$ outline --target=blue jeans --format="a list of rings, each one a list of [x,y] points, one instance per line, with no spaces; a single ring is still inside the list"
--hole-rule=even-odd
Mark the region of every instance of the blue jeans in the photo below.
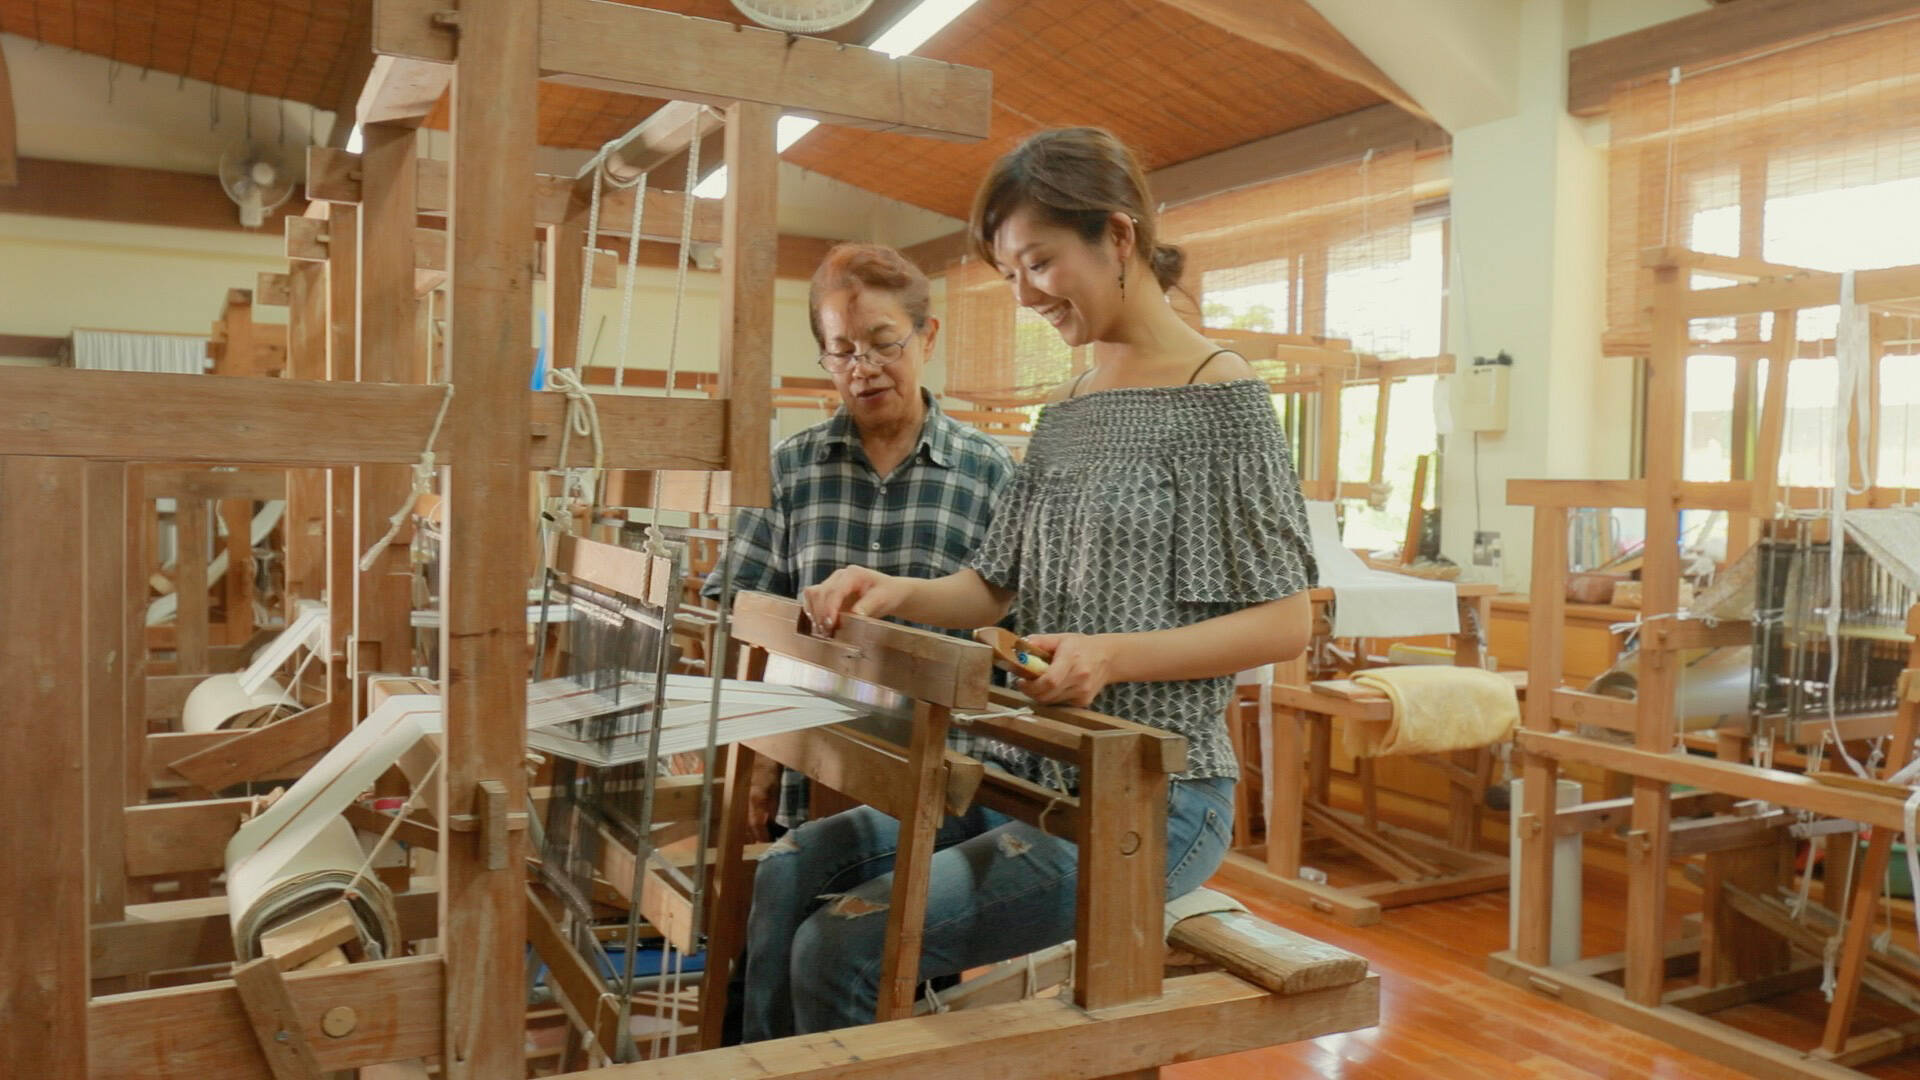
[[[899,831],[895,819],[865,806],[802,825],[769,850],[757,866],[745,953],[742,1033],[749,1042],[873,1022]],[[947,818],[938,831],[931,870],[919,979],[924,981],[1009,959],[1066,941],[1074,935],[1078,847],[998,812],[975,807],[963,816]],[[1212,778],[1169,783],[1166,897],[1175,898],[1199,886],[1214,872],[1231,846],[1234,780]]]

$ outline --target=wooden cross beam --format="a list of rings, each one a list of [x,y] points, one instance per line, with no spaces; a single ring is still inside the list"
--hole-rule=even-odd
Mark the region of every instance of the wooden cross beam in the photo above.
[[[115,460],[311,466],[351,464],[412,464],[418,460],[445,392],[441,386],[362,383],[24,368],[0,369],[0,453]],[[668,398],[594,394],[605,441],[605,463],[609,468],[724,469],[727,402],[705,398]],[[566,403],[561,393],[524,391],[530,400],[530,468],[556,467]],[[454,435],[462,421],[451,407],[435,449],[440,464],[457,463]],[[572,464],[588,464],[592,450],[576,441],[569,454]],[[499,442],[499,425],[482,417],[477,422]]]
[[[307,197],[313,201],[359,203],[362,198],[362,155],[316,146],[308,150]],[[643,238],[677,242],[684,210],[685,194],[649,187],[643,209]],[[562,224],[573,207],[575,179],[536,173],[534,215],[536,226]],[[420,213],[440,215],[448,211],[448,165],[443,161],[423,157],[418,163],[416,207]],[[632,189],[603,189],[600,224],[602,233],[625,234],[630,220],[634,195]],[[696,199],[693,238],[706,244],[720,241],[722,206],[718,200]]]
[[[985,139],[990,129],[992,72],[913,57],[890,58],[882,53],[827,41],[599,0],[539,0],[537,64],[544,79],[628,94],[726,106],[738,102],[770,105],[789,113],[849,126],[960,140]],[[459,22],[445,18],[444,0],[389,0],[373,13],[373,49],[383,55],[452,64],[459,52]]]

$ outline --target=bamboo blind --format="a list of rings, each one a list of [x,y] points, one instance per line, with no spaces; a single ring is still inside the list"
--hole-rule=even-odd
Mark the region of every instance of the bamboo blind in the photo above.
[[[1766,55],[1620,88],[1612,98],[1607,311],[1611,338],[1645,340],[1653,276],[1639,265],[1644,249],[1666,246],[1780,262],[1789,248],[1805,249],[1807,197],[1920,177],[1920,20],[1908,19]],[[1854,251],[1850,266],[1832,262],[1812,268],[1835,271],[1920,262],[1920,250],[1901,250],[1899,245],[1826,244],[1833,252]],[[1885,230],[1912,232],[1919,212],[1910,203],[1902,220],[1881,223]]]

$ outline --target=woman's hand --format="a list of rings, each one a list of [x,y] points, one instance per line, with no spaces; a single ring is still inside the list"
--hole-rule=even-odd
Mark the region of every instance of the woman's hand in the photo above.
[[[1050,666],[1044,675],[1023,682],[1021,689],[1038,703],[1086,706],[1112,681],[1117,642],[1113,635],[1069,634],[1028,635],[1025,640],[1034,652],[1043,656]]]
[[[835,632],[841,615],[846,612],[878,618],[892,615],[906,599],[912,587],[911,579],[889,576],[864,567],[846,567],[836,571],[820,584],[806,588],[801,595],[801,601],[817,633],[828,636]]]

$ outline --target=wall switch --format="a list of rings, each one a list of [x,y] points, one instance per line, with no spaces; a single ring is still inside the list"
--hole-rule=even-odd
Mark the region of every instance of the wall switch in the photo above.
[[[1474,565],[1492,567],[1500,564],[1502,555],[1500,533],[1496,531],[1475,531],[1473,540],[1472,559]]]

